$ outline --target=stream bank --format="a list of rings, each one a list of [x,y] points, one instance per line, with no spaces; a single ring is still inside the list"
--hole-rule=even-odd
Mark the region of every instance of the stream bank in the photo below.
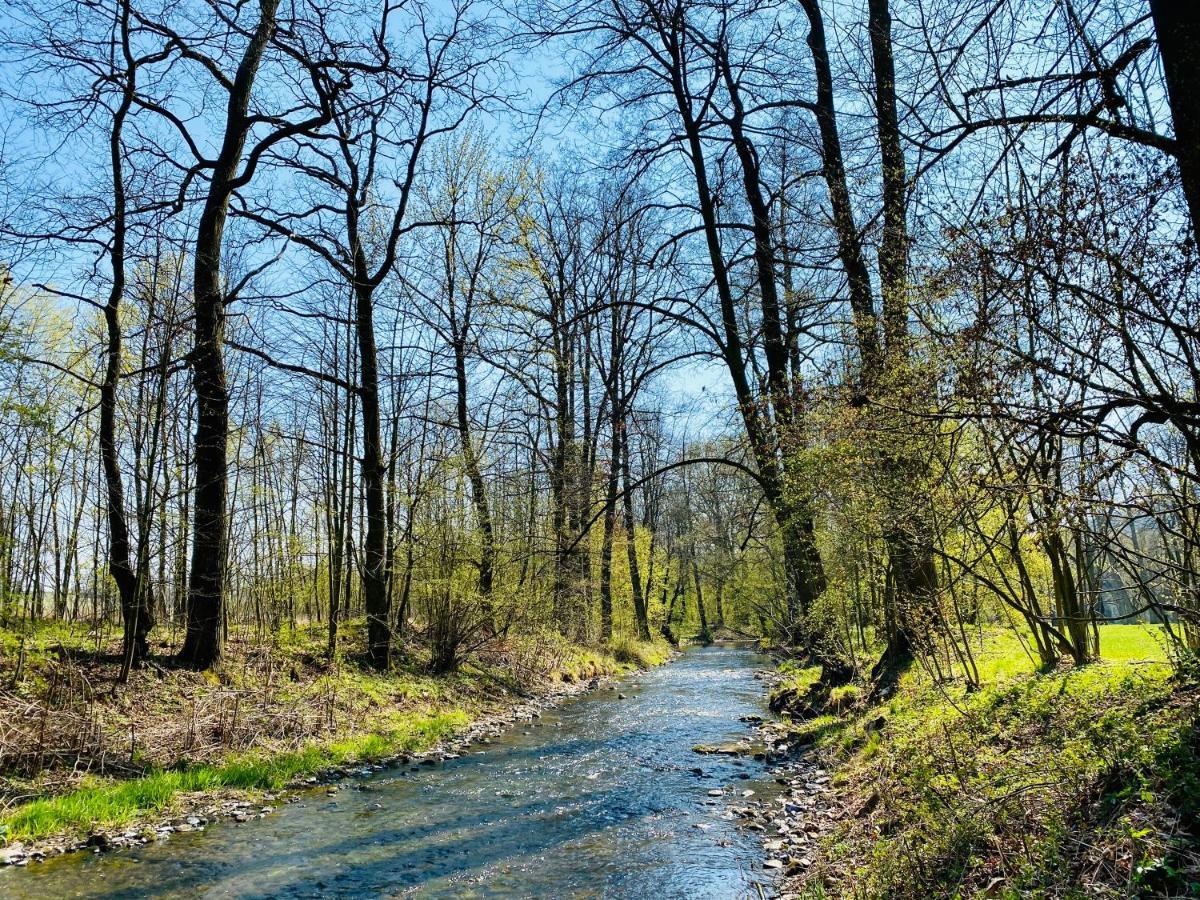
[[[1136,625],[1101,625],[1101,658],[1087,665],[1040,670],[1008,630],[982,627],[973,639],[978,682],[942,677],[915,661],[887,693],[854,688],[821,690],[818,670],[782,665],[773,694],[787,719],[764,726],[778,738],[764,740],[768,746],[787,745],[795,756],[778,775],[799,791],[762,820],[769,847],[777,847],[781,897],[880,897],[915,900],[931,897],[1179,897],[1200,895],[1200,685],[1190,673],[1174,671],[1151,627]]]
[[[422,674],[420,659],[387,674],[373,674],[344,663],[324,661],[302,637],[265,655],[241,655],[235,642],[221,672],[193,673],[156,665],[124,686],[104,687],[113,667],[108,654],[68,650],[57,640],[53,653],[41,653],[31,644],[25,679],[11,692],[0,692],[0,763],[0,798],[7,810],[0,817],[0,864],[20,867],[80,849],[100,852],[144,844],[175,833],[187,833],[226,817],[243,821],[268,815],[292,791],[414,760],[423,763],[462,751],[471,741],[486,741],[557,702],[597,686],[610,677],[662,663],[671,657],[666,645],[616,644],[606,651],[579,647],[550,635],[538,641],[511,641],[482,663],[438,678]]]
[[[753,673],[769,661],[749,650],[716,647],[690,649],[671,665],[624,679],[539,713],[526,724],[440,760],[419,761],[308,791],[262,821],[220,824],[112,854],[79,854],[0,874],[0,890],[10,897],[191,897],[200,885],[209,895],[240,897],[418,896],[693,897],[755,897],[772,893],[773,871],[763,867],[758,834],[744,827],[739,808],[760,800],[773,804],[782,787],[770,776],[766,759],[694,752],[693,746],[744,740],[751,720],[766,716],[764,692]]]

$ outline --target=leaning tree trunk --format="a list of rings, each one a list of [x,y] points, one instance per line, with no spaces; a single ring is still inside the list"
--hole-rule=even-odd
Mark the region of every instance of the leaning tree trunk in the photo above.
[[[195,434],[192,545],[185,641],[179,655],[180,663],[195,669],[206,669],[220,661],[222,650],[222,625],[227,555],[227,499],[229,420],[229,395],[223,357],[225,306],[221,269],[221,254],[230,198],[235,190],[237,172],[252,123],[248,115],[251,92],[265,49],[273,34],[278,0],[260,0],[260,17],[229,90],[222,147],[210,174],[210,184],[197,230],[193,279],[194,345],[191,355],[193,384],[198,414]]]
[[[737,402],[765,496],[783,538],[787,617],[789,621],[788,637],[795,642],[806,642],[808,638],[802,623],[812,602],[824,590],[825,582],[822,563],[815,542],[811,510],[789,498],[784,486],[787,479],[778,459],[778,438],[769,414],[764,414],[762,400],[751,388],[737,302],[734,297],[730,273],[723,252],[715,195],[708,178],[701,126],[694,114],[681,63],[671,71],[671,86],[687,143],[697,195],[698,206],[719,304],[723,337],[722,356],[731,377]],[[760,280],[772,281],[764,267],[771,254],[762,250],[761,232],[755,235]],[[778,320],[778,302],[764,305],[764,314],[774,314]],[[786,405],[786,397],[775,397],[783,400],[780,411],[788,421],[792,412]],[[739,148],[742,159],[752,150],[744,146]],[[749,181],[754,179],[756,170],[744,174]],[[777,355],[780,347],[777,339],[772,353]]]

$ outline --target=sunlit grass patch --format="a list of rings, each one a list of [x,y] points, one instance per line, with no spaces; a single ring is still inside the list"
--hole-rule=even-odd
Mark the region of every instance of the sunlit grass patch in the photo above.
[[[908,897],[965,896],[1070,896],[1084,878],[1136,886],[1134,893],[1177,889],[1188,877],[1178,835],[1194,832],[1200,801],[1200,762],[1195,751],[1200,736],[1195,690],[1174,679],[1159,625],[1105,625],[1100,634],[1101,658],[1093,664],[1038,673],[1014,633],[989,628],[976,652],[982,684],[973,690],[963,681],[937,683],[916,663],[889,698],[839,727],[808,723],[824,739],[817,742],[841,761],[838,780],[847,783],[868,815],[844,820],[822,848],[823,870],[853,874],[825,885],[829,895]]]
[[[431,714],[394,714],[385,718],[382,730],[327,743],[314,743],[298,751],[268,755],[241,754],[224,762],[155,773],[136,779],[118,782],[93,781],[68,794],[29,802],[0,818],[7,840],[32,840],[63,832],[83,832],[92,828],[120,826],[165,809],[181,794],[226,789],[279,790],[299,776],[309,775],[334,765],[380,760],[393,755],[425,749],[464,727],[468,721],[466,713],[458,709]]]
[[[779,667],[779,672],[782,677],[780,687],[798,691],[804,691],[814,686],[821,679],[821,666],[805,665],[790,661],[785,661]]]
[[[1100,640],[1100,655],[1102,660],[1110,662],[1157,662],[1166,663],[1169,657],[1168,642],[1163,626],[1146,624],[1107,624],[1099,626]]]
[[[980,684],[985,685],[1015,678],[1023,678],[1036,672],[1040,664],[1031,640],[1025,632],[998,626],[987,626],[969,633],[969,648],[978,670]],[[1098,627],[1100,652],[1096,663],[1102,666],[1125,663],[1169,665],[1168,640],[1161,625],[1138,624],[1105,624]],[[926,674],[920,666],[914,666],[905,677],[909,682],[926,680]]]
[[[664,641],[639,641],[628,635],[613,636],[607,648],[618,663],[633,666],[640,669],[649,668],[663,664],[671,658],[671,647]]]

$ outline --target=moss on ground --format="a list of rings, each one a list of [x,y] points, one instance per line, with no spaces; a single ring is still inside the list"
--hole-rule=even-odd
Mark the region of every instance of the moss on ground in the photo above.
[[[824,695],[818,696],[822,670],[820,666],[811,666],[789,660],[779,664],[778,681],[771,691],[769,699],[769,707],[773,712],[789,714],[798,720],[807,720],[819,715],[824,704]]]

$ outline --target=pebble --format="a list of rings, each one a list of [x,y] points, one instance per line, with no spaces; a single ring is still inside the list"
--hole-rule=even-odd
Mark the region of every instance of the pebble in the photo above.
[[[25,848],[23,843],[17,842],[0,849],[0,864],[7,865],[15,865],[26,856]]]

